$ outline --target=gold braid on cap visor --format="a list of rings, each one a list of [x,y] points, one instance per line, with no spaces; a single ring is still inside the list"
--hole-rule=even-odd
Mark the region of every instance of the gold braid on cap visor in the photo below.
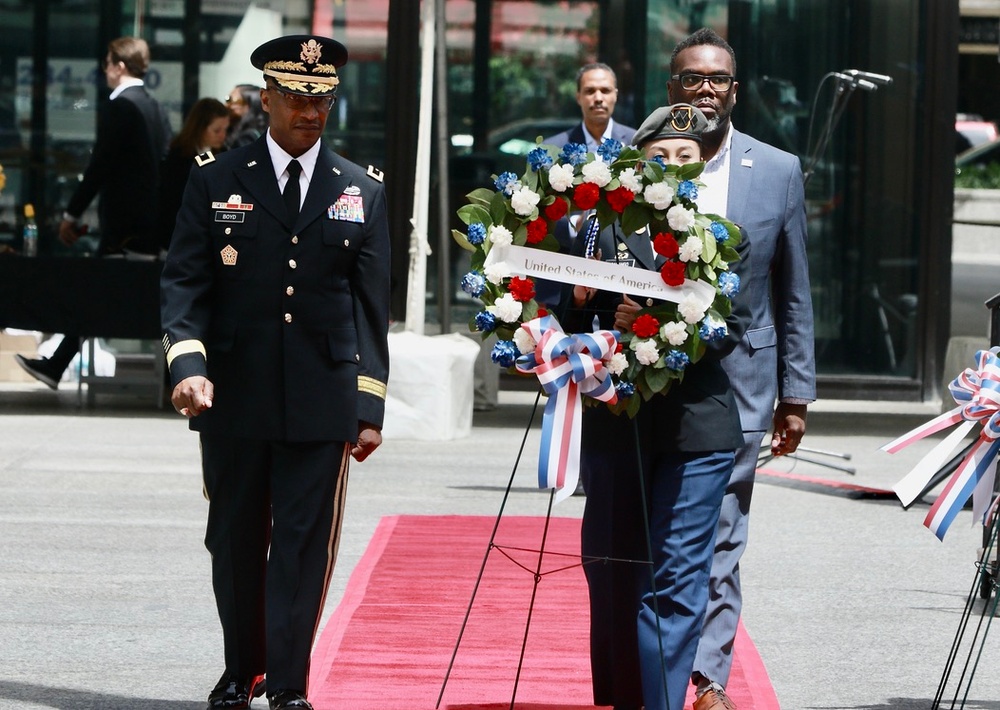
[[[339,82],[335,66],[331,64],[317,64],[312,71],[318,74],[325,74],[329,76],[311,76],[306,74],[307,70],[302,62],[275,61],[264,64],[263,75],[273,78],[281,87],[294,91],[313,93],[326,93],[338,86]],[[287,70],[298,71],[303,73],[289,73],[280,70]]]

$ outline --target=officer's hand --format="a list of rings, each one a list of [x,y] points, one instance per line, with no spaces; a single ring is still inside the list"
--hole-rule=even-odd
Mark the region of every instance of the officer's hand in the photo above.
[[[191,376],[178,383],[172,392],[171,401],[176,411],[182,415],[189,418],[197,416],[212,406],[214,395],[214,384],[203,376]]]
[[[807,406],[803,404],[792,404],[779,402],[775,410],[773,421],[773,432],[771,444],[771,452],[774,457],[794,453],[798,447],[806,428],[806,420]]]
[[[639,303],[631,299],[627,295],[623,295],[623,302],[617,306],[615,314],[614,328],[622,333],[629,332],[638,312],[641,308]]]
[[[359,462],[365,460],[382,442],[382,436],[380,430],[369,424],[365,423],[360,423],[357,443],[351,450],[352,457]]]

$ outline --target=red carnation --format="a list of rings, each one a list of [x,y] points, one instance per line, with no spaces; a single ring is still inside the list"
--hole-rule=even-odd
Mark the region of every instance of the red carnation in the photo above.
[[[677,256],[679,252],[679,247],[678,243],[671,233],[659,233],[654,237],[653,248],[656,253],[661,255],[666,258],[671,259]]]
[[[529,302],[535,295],[535,289],[533,281],[529,278],[513,277],[509,283],[508,290],[515,300],[521,302]]]
[[[548,313],[547,309],[539,307],[537,311],[537,316],[540,318],[548,315]]]
[[[598,202],[600,195],[600,189],[594,183],[583,183],[574,188],[573,199],[574,203],[582,210],[588,210],[594,207]]]
[[[634,200],[634,193],[630,190],[622,186],[616,189],[607,193],[606,196],[608,203],[614,211],[620,214]]]
[[[527,244],[537,244],[543,240],[547,234],[548,230],[547,222],[541,218],[537,218],[527,223]]]
[[[683,262],[675,261],[667,261],[661,268],[660,273],[665,283],[669,286],[679,286],[684,283],[685,277],[686,266]]]
[[[564,199],[556,198],[554,202],[544,208],[544,213],[547,218],[552,221],[557,221],[566,215],[568,211],[568,204]]]
[[[643,314],[636,318],[632,325],[632,330],[635,335],[641,338],[651,338],[659,331],[660,323],[655,317],[647,313]]]

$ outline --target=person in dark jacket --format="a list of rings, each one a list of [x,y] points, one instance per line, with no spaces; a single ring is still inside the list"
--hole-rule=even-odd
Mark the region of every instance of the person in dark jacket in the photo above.
[[[724,336],[709,342],[703,358],[684,367],[683,378],[642,404],[634,420],[599,406],[584,410],[581,441],[581,474],[588,495],[582,523],[582,555],[585,560],[611,560],[584,565],[590,595],[592,675],[595,705],[610,705],[619,710],[682,710],[708,598],[708,579],[721,502],[742,437],[735,395],[720,361],[736,347],[750,320],[749,308],[737,294]],[[634,141],[648,156],[676,164],[701,161],[700,135],[709,121],[690,104],[657,108],[636,131]],[[603,329],[629,330],[641,307],[654,304],[619,293],[574,286],[566,296],[561,322],[567,332],[591,331],[595,316]],[[595,257],[612,262],[626,261],[648,269],[658,269],[648,230],[626,236],[617,223],[599,233]],[[744,239],[737,249],[741,258],[729,268],[743,280],[748,278],[749,243]],[[586,239],[574,240],[574,251],[582,257]]]
[[[181,130],[171,142],[169,151],[160,168],[160,188],[158,204],[161,216],[157,221],[158,243],[162,251],[168,248],[189,174],[198,157],[203,161],[209,159],[224,147],[230,118],[230,111],[222,102],[212,98],[201,98],[193,105]]]
[[[268,114],[262,109],[260,94],[260,87],[252,84],[239,84],[232,89],[226,100],[230,113],[230,123],[225,142],[225,148],[231,148],[240,147],[255,142],[268,128]]]

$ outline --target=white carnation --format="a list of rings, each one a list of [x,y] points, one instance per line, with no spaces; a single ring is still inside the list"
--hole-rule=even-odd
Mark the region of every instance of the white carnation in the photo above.
[[[521,186],[511,197],[511,205],[517,215],[524,217],[530,215],[537,205],[540,199],[539,194],[527,187]]]
[[[502,284],[503,279],[510,277],[511,274],[509,266],[503,261],[499,261],[485,267],[484,275],[487,280],[496,285]]]
[[[678,305],[678,310],[684,319],[686,323],[693,324],[698,322],[704,317],[709,305],[705,303],[693,294],[688,294]]]
[[[574,170],[572,165],[563,165],[557,164],[552,166],[549,170],[548,176],[550,185],[555,192],[563,192],[573,185],[574,175]]]
[[[627,358],[624,353],[617,352],[613,354],[606,364],[608,371],[613,375],[620,375],[627,368],[628,364]]]
[[[619,180],[622,186],[634,193],[639,194],[642,189],[642,184],[640,179],[633,168],[629,167],[622,171],[619,176]]]
[[[634,350],[637,360],[640,364],[648,366],[653,365],[659,360],[660,356],[659,350],[657,349],[655,341],[651,339],[646,339],[633,344],[632,349]]]
[[[512,244],[513,238],[512,232],[502,225],[492,225],[489,229],[488,236],[491,243],[501,245],[508,245]]]
[[[688,335],[687,329],[685,324],[680,322],[668,322],[661,327],[660,332],[660,337],[665,341],[674,346],[680,346],[686,342]]]
[[[591,183],[603,188],[611,181],[612,177],[609,166],[600,160],[595,160],[582,166],[582,173],[584,182]]]
[[[514,323],[518,321],[522,313],[522,303],[515,300],[510,293],[506,293],[496,300],[494,304],[486,308],[487,311],[493,314],[503,321],[509,323]]]
[[[672,202],[675,192],[673,188],[665,182],[648,185],[643,192],[643,197],[646,202],[654,207],[654,209],[661,210],[667,208]]]
[[[695,220],[693,211],[685,208],[680,205],[676,205],[667,211],[667,217],[668,223],[672,230],[680,232],[684,232],[691,228]]]
[[[537,344],[532,336],[523,328],[519,328],[514,332],[513,341],[521,354],[526,354],[534,351]]]
[[[685,262],[696,261],[700,258],[703,248],[702,240],[696,236],[690,236],[680,246],[678,258]]]

